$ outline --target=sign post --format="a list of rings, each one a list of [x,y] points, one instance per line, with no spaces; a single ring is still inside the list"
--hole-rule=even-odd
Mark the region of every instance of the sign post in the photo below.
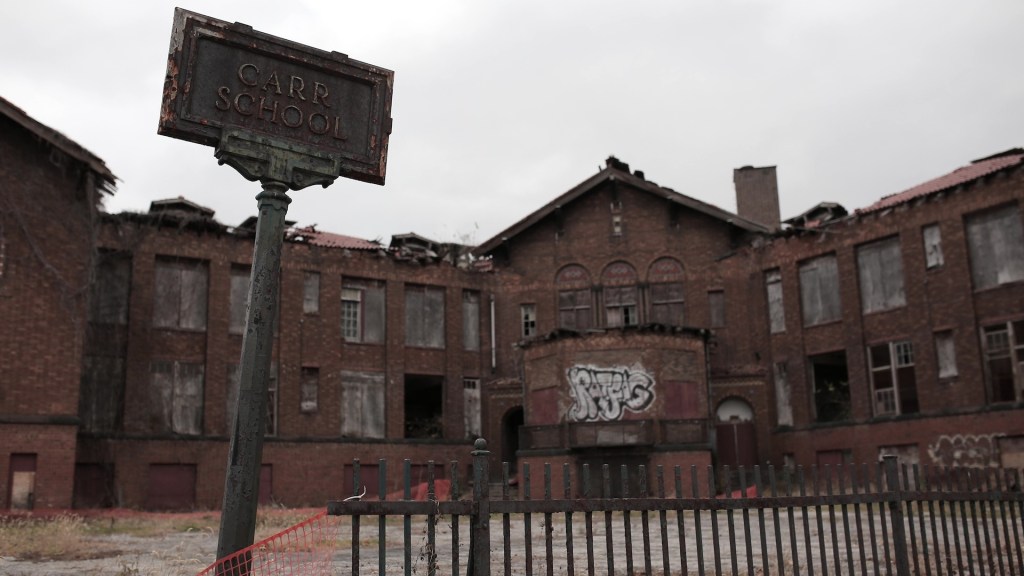
[[[224,558],[253,544],[263,443],[266,427],[267,395],[287,207],[291,200],[286,192],[317,184],[327,188],[339,176],[384,185],[394,72],[353,60],[337,52],[326,52],[252,30],[248,25],[221,21],[177,8],[174,17],[158,133],[214,147],[217,160],[236,169],[244,178],[262,183],[262,191],[256,196],[259,211],[240,364],[240,389],[229,449],[217,557]]]

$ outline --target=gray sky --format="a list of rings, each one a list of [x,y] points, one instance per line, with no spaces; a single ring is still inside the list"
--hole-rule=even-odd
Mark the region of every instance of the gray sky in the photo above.
[[[746,165],[777,165],[783,218],[793,216],[822,200],[837,201],[852,210],[992,153],[1024,145],[1023,3],[1019,0],[906,0],[601,2],[597,1],[221,1],[193,0],[182,7],[396,71],[386,187],[340,179],[327,189],[316,187],[294,192],[288,218],[331,231],[371,239],[412,231],[442,241],[483,242],[589,176],[612,154],[644,171],[649,180],[733,211],[732,169]],[[184,1],[3,1],[0,5],[0,95],[102,157],[122,182],[106,209],[144,211],[152,200],[181,195],[215,210],[218,220],[233,226],[255,212],[259,184],[246,181],[231,168],[217,165],[211,148],[156,135],[174,5]]]

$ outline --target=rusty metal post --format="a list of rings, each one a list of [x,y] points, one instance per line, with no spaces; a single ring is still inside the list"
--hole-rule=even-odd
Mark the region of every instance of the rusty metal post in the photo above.
[[[237,407],[230,443],[217,553],[219,559],[252,545],[254,539],[263,443],[266,427],[267,395],[275,321],[277,317],[278,295],[286,211],[291,199],[287,196],[288,185],[282,182],[267,180],[262,182],[263,190],[257,197],[259,211],[250,283],[247,299],[246,324],[239,367],[240,377]]]
[[[910,576],[909,558],[902,505],[903,499],[899,479],[898,458],[893,455],[885,455],[883,459],[887,488],[887,492],[894,497],[888,499],[894,555],[898,576]]]
[[[489,479],[488,461],[490,453],[487,449],[487,442],[482,438],[478,438],[474,443],[474,449],[471,453],[473,460],[473,499],[474,505],[470,523],[471,527],[470,556],[467,571],[468,576],[490,576],[490,544]]]

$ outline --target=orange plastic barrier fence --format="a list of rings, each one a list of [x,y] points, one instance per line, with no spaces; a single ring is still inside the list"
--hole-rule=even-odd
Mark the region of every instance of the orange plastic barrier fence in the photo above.
[[[244,576],[323,575],[332,574],[331,564],[334,552],[338,549],[339,537],[339,518],[329,516],[323,511],[304,521],[281,532],[255,543],[251,546],[219,560],[201,572],[197,576]]]

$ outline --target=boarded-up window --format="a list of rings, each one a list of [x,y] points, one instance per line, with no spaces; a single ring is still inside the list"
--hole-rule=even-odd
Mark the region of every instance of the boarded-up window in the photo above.
[[[804,325],[810,326],[838,320],[841,316],[837,264],[835,255],[829,254],[812,259],[801,264],[799,270],[800,278],[801,302]]]
[[[463,348],[472,351],[479,350],[480,346],[480,293],[475,291],[463,291],[462,320]]]
[[[120,357],[102,356],[86,356],[84,360],[80,396],[80,414],[82,430],[88,432],[113,432],[118,430],[122,411],[124,391],[124,359]]]
[[[556,284],[558,292],[559,327],[574,330],[586,330],[592,327],[592,320],[591,305],[592,300],[591,281],[589,273],[586,269],[578,265],[569,265],[560,270],[556,277]]]
[[[230,274],[230,297],[229,320],[229,332],[233,334],[240,334],[244,332],[246,323],[246,318],[247,302],[251,272],[249,268],[240,266],[232,266]]]
[[[38,456],[34,453],[11,453],[9,460],[9,477],[10,481],[9,492],[10,509],[30,509],[34,508],[36,495],[35,482]]]
[[[342,336],[348,342],[356,342],[377,344],[383,343],[385,334],[385,285],[382,281],[350,278],[344,278],[342,292]]]
[[[207,263],[203,261],[176,259],[157,259],[154,273],[154,326],[164,328],[176,328],[192,330],[206,330],[208,277]]]
[[[862,308],[864,313],[886,310],[902,306],[906,303],[905,297],[902,264],[899,237],[893,237],[861,246],[857,250],[857,257]]]
[[[536,308],[535,304],[520,304],[521,330],[521,334],[524,339],[536,335]]]
[[[204,377],[204,364],[169,361],[154,361],[151,365],[151,376],[152,380],[150,406],[157,431],[199,436],[202,432]]]
[[[996,403],[1020,401],[1024,396],[1024,321],[1015,321],[983,327],[983,337],[987,375],[991,401]]]
[[[980,213],[966,216],[966,228],[972,275],[975,289],[984,289],[1012,282],[1024,280],[1024,233],[1022,227],[1020,212],[1016,204],[1006,206]]]
[[[684,298],[683,283],[661,283],[650,285],[650,322],[674,326],[681,326],[684,322]]]
[[[559,315],[560,327],[575,330],[585,330],[591,328],[591,289],[581,289],[579,290],[565,290],[559,291]]]
[[[98,254],[96,269],[96,276],[90,294],[89,322],[97,324],[105,324],[126,325],[128,316],[129,294],[131,279],[131,254],[104,251]]]
[[[709,320],[711,328],[720,328],[726,326],[725,313],[725,297],[723,291],[708,291]]]
[[[920,463],[920,452],[919,447],[915,444],[908,444],[906,445],[899,445],[879,446],[878,451],[879,462],[886,456],[895,456],[897,459],[897,464],[905,471],[908,484],[911,490],[917,488],[916,479],[916,469],[919,469]]]
[[[637,284],[638,278],[635,270],[630,264],[623,262],[616,262],[607,266],[602,274],[603,292],[606,320],[606,326],[611,327],[632,326],[639,324],[638,307],[639,298]]]
[[[276,362],[272,362],[268,378],[265,435],[270,436],[276,435],[277,429],[278,372]],[[240,384],[241,372],[238,364],[228,365],[227,383],[228,387],[226,398],[226,420],[229,430],[233,425],[237,407]]]
[[[942,266],[944,263],[944,259],[941,242],[941,232],[938,224],[932,224],[922,228],[922,235],[927,269]]]
[[[780,333],[785,331],[785,318],[783,296],[783,288],[780,270],[776,269],[765,272],[765,276],[766,290],[770,323],[770,329],[771,333]]]
[[[476,438],[481,436],[481,401],[480,380],[475,378],[463,378],[463,385],[464,411],[464,427],[467,437],[472,438]]]
[[[316,272],[305,272],[303,284],[303,312],[307,314],[315,314],[319,313],[320,286],[320,274]]]
[[[196,481],[197,477],[195,464],[150,464],[146,481],[146,498],[145,507],[150,510],[191,510],[195,508],[196,502]]]
[[[680,262],[674,258],[663,257],[652,263],[648,271],[650,313],[649,322],[675,326],[682,326],[684,322],[684,271]]]
[[[938,374],[940,378],[948,378],[958,376],[958,369],[956,359],[955,345],[952,331],[943,331],[935,334],[935,341],[938,369]]]
[[[916,389],[916,380],[914,366],[914,356],[912,344],[908,341],[898,341],[868,347],[868,358],[873,397],[873,415],[878,416],[915,413],[919,411]]]
[[[778,426],[793,426],[793,417],[791,397],[791,390],[788,375],[788,369],[785,362],[778,362],[773,365],[773,373],[775,385],[775,400]]]
[[[317,411],[318,407],[319,373],[319,368],[315,367],[303,367],[301,371],[300,384],[300,412],[305,413],[312,413]]]
[[[385,377],[384,373],[342,371],[341,375],[342,391],[341,397],[342,435],[348,437],[371,438],[383,438],[385,433]]]
[[[406,345],[415,347],[436,348],[445,348],[445,290],[442,288],[427,286],[406,285],[405,292]]]

